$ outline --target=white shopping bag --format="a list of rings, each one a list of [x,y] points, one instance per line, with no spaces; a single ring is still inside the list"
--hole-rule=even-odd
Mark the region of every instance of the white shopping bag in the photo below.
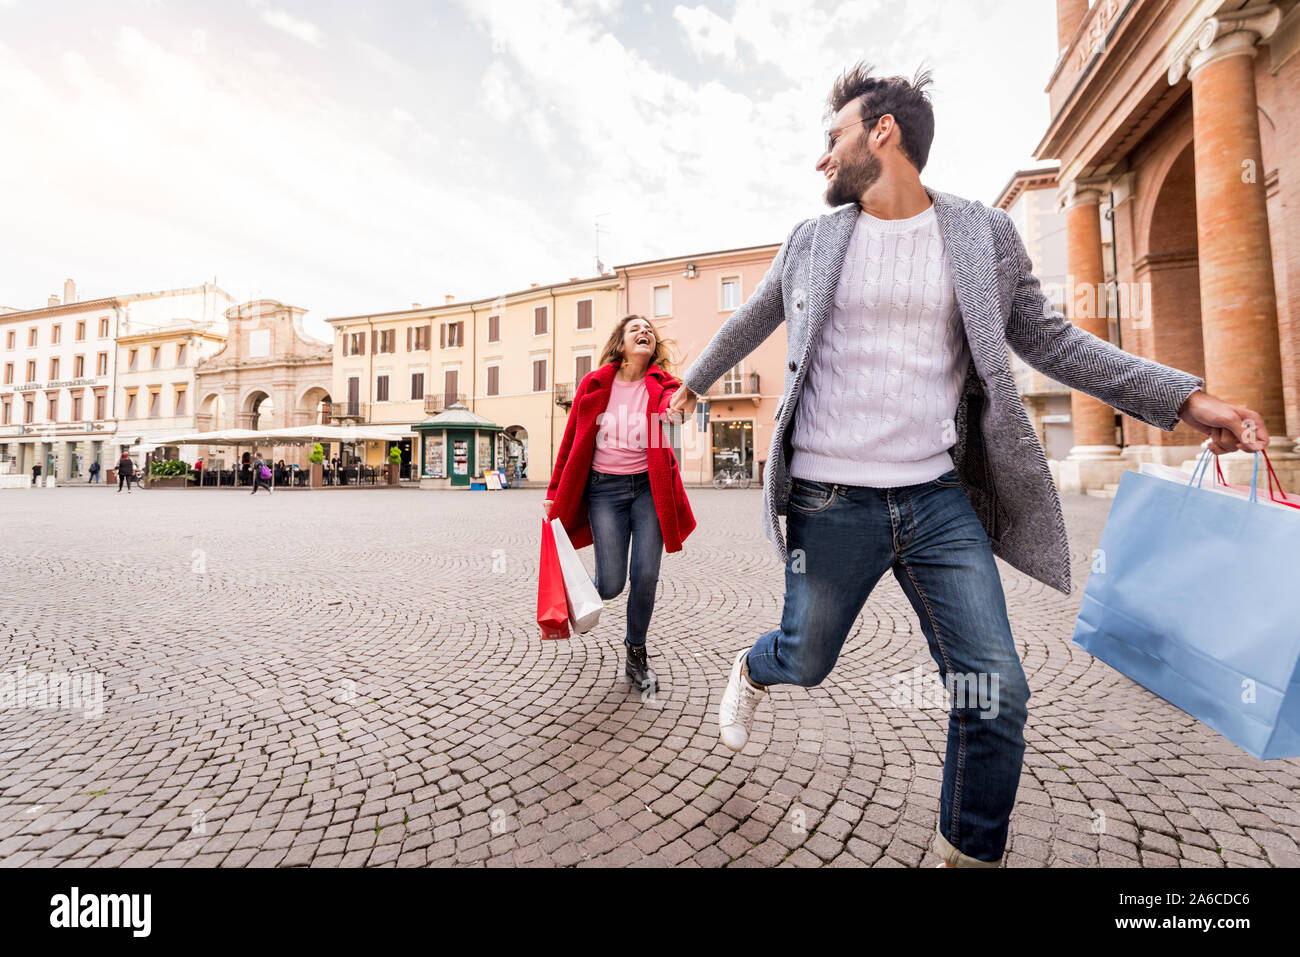
[[[560,520],[556,519],[551,522],[564,581],[571,632],[584,633],[590,630],[597,624],[603,604],[576,551],[573,547]]]
[[[1183,485],[1198,484],[1193,481],[1193,473],[1174,467],[1142,461],[1139,465],[1139,473]],[[1218,484],[1214,474],[1201,477],[1198,487],[1204,490],[1248,501],[1250,497],[1249,487],[1241,488],[1233,488]],[[1294,508],[1269,499],[1269,494],[1266,488],[1258,488],[1257,493],[1257,504],[1270,506],[1295,512]]]

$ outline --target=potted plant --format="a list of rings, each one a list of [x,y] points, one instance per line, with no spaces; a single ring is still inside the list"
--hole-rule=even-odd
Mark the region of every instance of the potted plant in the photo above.
[[[317,442],[308,457],[309,467],[309,480],[311,488],[320,488],[323,484],[323,471],[324,451],[321,443]]]
[[[189,468],[185,462],[178,460],[151,460],[148,475],[151,487],[160,488],[172,487],[185,488],[189,480],[188,474]]]
[[[401,451],[399,447],[395,445],[389,450],[388,461],[388,484],[391,486],[397,486],[399,481],[401,458]]]

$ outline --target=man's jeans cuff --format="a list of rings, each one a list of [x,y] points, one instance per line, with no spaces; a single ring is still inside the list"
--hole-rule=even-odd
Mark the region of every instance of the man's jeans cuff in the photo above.
[[[935,850],[944,861],[953,867],[996,868],[1000,867],[1001,860],[991,862],[979,860],[964,854],[955,847],[936,828]]]

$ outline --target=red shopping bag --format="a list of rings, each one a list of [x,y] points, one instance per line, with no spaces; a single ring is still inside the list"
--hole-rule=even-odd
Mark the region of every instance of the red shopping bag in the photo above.
[[[537,622],[541,629],[543,639],[564,639],[570,636],[568,621],[568,609],[562,570],[552,528],[547,522],[543,521],[539,570]]]

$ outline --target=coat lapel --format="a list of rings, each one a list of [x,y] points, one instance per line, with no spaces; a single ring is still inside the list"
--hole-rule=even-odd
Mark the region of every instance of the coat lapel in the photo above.
[[[841,273],[847,249],[857,218],[859,207],[854,203],[818,220],[812,241],[810,256],[810,275],[807,295],[808,311],[808,333],[805,343],[805,355],[809,344],[816,341],[819,332],[830,312]]]
[[[997,286],[996,258],[993,254],[992,236],[987,224],[967,216],[968,204],[958,205],[945,194],[925,188],[931,197],[944,240],[945,251],[966,336],[977,371],[988,382],[992,372],[991,358],[988,353],[991,341],[989,332],[995,322],[997,308],[992,298]]]

